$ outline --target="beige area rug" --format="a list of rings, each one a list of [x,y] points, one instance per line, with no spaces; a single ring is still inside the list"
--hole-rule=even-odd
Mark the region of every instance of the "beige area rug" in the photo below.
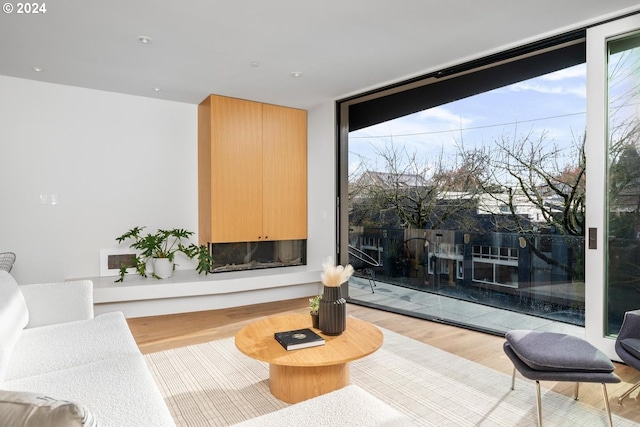
[[[385,338],[382,348],[368,357],[351,363],[351,381],[410,417],[417,426],[536,426],[535,384],[517,376],[515,390],[510,390],[511,376],[507,375],[387,330],[383,330]],[[245,356],[236,349],[233,339],[231,338],[152,354],[145,356],[178,426],[228,426],[290,405],[271,396],[268,385],[268,365]],[[543,426],[607,426],[605,410],[595,409],[543,387]],[[614,427],[639,426],[633,422],[614,415]]]

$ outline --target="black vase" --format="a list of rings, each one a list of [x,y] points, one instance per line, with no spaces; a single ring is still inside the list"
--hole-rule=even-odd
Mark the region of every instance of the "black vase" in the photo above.
[[[320,301],[319,310],[319,328],[325,335],[340,335],[346,328],[346,301],[341,294],[341,286],[334,287],[324,286],[323,296]]]

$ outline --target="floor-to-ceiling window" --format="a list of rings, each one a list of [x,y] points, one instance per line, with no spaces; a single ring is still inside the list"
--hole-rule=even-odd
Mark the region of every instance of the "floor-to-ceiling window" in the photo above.
[[[579,325],[584,325],[584,267],[586,71],[584,33],[579,32],[457,70],[446,70],[404,87],[388,88],[378,96],[369,94],[361,100],[350,100],[341,161],[347,175],[341,178],[346,190],[342,192],[343,219],[348,222],[347,244],[348,260],[365,278],[473,303],[506,309]],[[444,309],[438,315],[473,323],[473,316],[464,317],[459,305],[456,313]]]
[[[640,147],[639,138],[640,50],[640,15],[635,15],[543,41],[338,102],[339,144],[339,260],[352,263],[359,273],[358,286],[374,291],[376,283],[489,307],[496,307],[575,325],[586,325],[588,339],[613,356],[612,342],[626,310],[640,308],[640,252],[636,251],[640,237]],[[468,305],[447,305],[425,297],[425,304],[439,304],[441,319],[473,327],[473,315],[461,316],[460,309],[482,314]]]

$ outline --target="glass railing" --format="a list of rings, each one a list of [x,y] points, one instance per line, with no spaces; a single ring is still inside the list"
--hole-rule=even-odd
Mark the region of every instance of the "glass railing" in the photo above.
[[[410,230],[398,228],[352,227],[349,236],[349,261],[356,270],[356,276],[429,293],[580,326],[584,326],[584,238],[550,234],[476,233],[448,230]]]

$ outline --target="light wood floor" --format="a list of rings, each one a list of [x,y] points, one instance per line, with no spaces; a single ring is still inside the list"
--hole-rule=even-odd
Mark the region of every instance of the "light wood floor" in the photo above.
[[[237,331],[257,318],[287,312],[308,313],[308,302],[306,298],[219,310],[171,315],[128,319],[129,326],[143,354],[234,336]],[[473,331],[355,305],[348,304],[348,314],[388,329],[510,375],[514,367],[502,350],[503,338]],[[619,384],[608,384],[607,388],[612,412],[640,423],[640,399],[636,398],[637,391],[627,398],[621,408],[617,403],[617,397],[632,384],[640,380],[640,374],[633,368],[620,364],[616,364],[616,372],[623,382]],[[588,383],[580,385],[580,400],[599,409],[603,409],[601,385]],[[574,384],[562,383],[542,382],[541,385],[568,396],[573,396]],[[531,382],[531,393],[535,395],[535,385]]]

